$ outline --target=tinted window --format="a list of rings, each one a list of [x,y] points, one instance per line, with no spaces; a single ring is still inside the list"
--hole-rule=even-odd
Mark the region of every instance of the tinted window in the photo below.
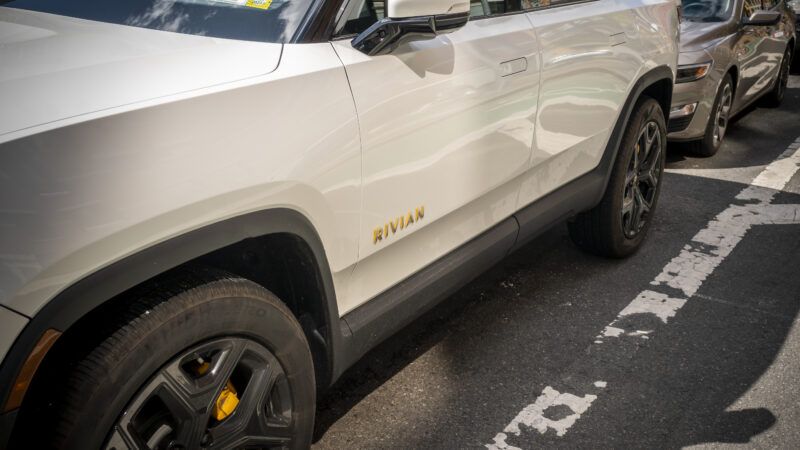
[[[700,22],[719,22],[727,20],[731,15],[735,4],[734,0],[683,0],[682,4],[683,14],[684,18],[689,21]]]
[[[542,7],[550,6],[552,0],[488,0],[487,2],[491,14],[501,14],[522,11]],[[572,0],[565,0],[559,1],[552,1],[553,4],[558,3],[563,3]]]
[[[345,10],[343,20],[340,20],[339,25],[336,31],[336,35],[346,35],[359,34],[364,31],[377,22],[385,17],[385,1],[379,0],[350,0]]]
[[[1,6],[37,11],[90,20],[180,33],[232,39],[269,42],[287,42],[293,37],[314,0],[10,0]]]

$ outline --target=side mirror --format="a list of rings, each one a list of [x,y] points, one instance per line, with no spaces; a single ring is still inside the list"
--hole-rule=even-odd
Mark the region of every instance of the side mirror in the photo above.
[[[782,13],[778,11],[771,11],[761,10],[753,13],[750,17],[743,20],[743,25],[748,26],[772,26],[777,24],[781,21]]]
[[[439,35],[454,31],[464,26],[469,20],[470,4],[468,0],[387,0],[387,17],[379,21],[355,38],[351,43],[354,48],[368,55],[372,56],[389,53],[395,49],[401,41],[431,39]]]

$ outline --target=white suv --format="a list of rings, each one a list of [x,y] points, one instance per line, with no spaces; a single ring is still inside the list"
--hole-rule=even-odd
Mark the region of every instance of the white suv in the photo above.
[[[669,110],[677,60],[678,14],[673,0],[117,0],[9,0],[0,7],[0,296],[0,447],[149,448],[309,447],[317,394],[372,347],[544,229],[567,219],[575,243],[597,254],[619,257],[633,253],[645,238],[659,194],[666,142],[664,112]]]

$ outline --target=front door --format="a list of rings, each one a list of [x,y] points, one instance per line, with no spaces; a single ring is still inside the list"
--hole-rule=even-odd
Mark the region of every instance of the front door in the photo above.
[[[363,192],[359,258],[348,291],[337,293],[343,315],[514,213],[519,187],[519,177],[529,166],[538,92],[538,47],[535,33],[524,14],[487,15],[490,2],[473,1],[471,21],[459,31],[429,39],[406,43],[388,55],[368,56],[351,47],[351,37],[383,17],[383,1],[356,0],[339,26],[348,37],[332,42],[346,69],[360,121],[363,158]]]

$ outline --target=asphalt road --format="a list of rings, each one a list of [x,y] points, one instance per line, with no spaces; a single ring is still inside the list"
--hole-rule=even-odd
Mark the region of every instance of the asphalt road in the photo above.
[[[796,172],[780,192],[773,191],[769,200],[748,198],[765,188],[745,189],[769,166],[768,173],[758,179],[771,184],[787,164],[774,163],[800,135],[800,77],[793,77],[784,105],[779,109],[752,108],[738,118],[718,156],[704,160],[688,156],[678,147],[670,148],[664,187],[649,238],[640,252],[625,261],[609,260],[586,255],[571,244],[564,225],[556,227],[462,289],[430,313],[367,355],[320,402],[317,415],[316,449],[375,448],[460,448],[493,445],[497,448],[671,448],[687,446],[800,449],[800,212],[774,218],[800,203],[800,176]],[[753,220],[751,226],[742,225],[742,210]],[[710,245],[697,243],[704,237],[715,241]]]

